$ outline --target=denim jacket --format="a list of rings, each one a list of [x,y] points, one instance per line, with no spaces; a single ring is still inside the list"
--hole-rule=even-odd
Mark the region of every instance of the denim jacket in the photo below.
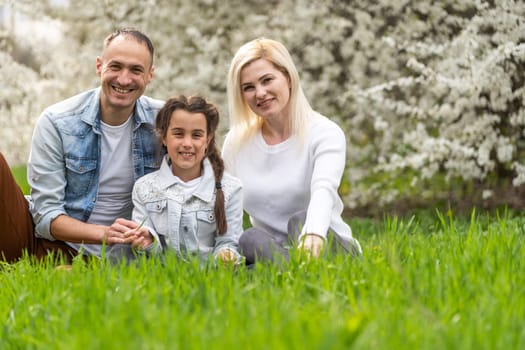
[[[39,117],[34,132],[28,166],[28,180],[31,187],[30,208],[35,226],[35,235],[51,240],[55,240],[50,231],[51,221],[60,215],[64,214],[85,222],[90,216],[96,202],[99,186],[99,177],[101,149],[100,104],[100,88],[96,88],[72,97],[47,108]],[[134,176],[135,180],[144,175],[158,169],[160,161],[158,140],[154,130],[153,123],[158,110],[164,105],[162,101],[143,96],[136,101],[133,117],[132,147]]]
[[[159,254],[162,250],[159,234],[166,243],[167,247],[181,257],[196,255],[204,262],[213,254],[214,258],[222,249],[229,249],[234,253],[239,262],[238,241],[242,232],[243,210],[241,182],[236,178],[225,172],[221,182],[225,200],[225,212],[227,223],[227,231],[223,235],[217,236],[214,210],[215,198],[215,180],[212,167],[209,161],[206,157],[203,163],[202,180],[191,197],[184,201],[182,189],[173,175],[166,154],[159,170],[140,179],[135,183],[133,194],[133,221],[140,222],[147,217],[144,226],[148,228],[154,238],[154,242],[147,250]]]

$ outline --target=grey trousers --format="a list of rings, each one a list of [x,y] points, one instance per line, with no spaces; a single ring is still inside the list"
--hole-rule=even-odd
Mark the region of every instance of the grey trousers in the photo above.
[[[276,233],[272,233],[262,229],[252,227],[243,232],[239,240],[240,253],[246,257],[246,264],[250,265],[258,261],[269,261],[276,262],[289,260],[289,248],[298,246],[298,238],[306,220],[306,211],[303,210],[293,215],[288,221],[287,234]],[[327,240],[329,244],[329,249],[325,249],[325,252],[330,251],[349,253],[355,256],[360,255],[359,248],[354,245],[353,242],[348,242],[342,239],[340,235],[330,228],[327,236]]]

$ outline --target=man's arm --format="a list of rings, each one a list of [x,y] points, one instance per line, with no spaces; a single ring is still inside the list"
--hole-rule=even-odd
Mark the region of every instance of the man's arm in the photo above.
[[[77,243],[83,242],[100,244],[104,241],[109,244],[130,242],[124,238],[123,233],[136,227],[136,223],[123,219],[117,219],[112,225],[108,226],[85,223],[68,215],[64,206],[66,182],[66,175],[63,146],[61,136],[49,117],[44,113],[37,122],[33,136],[30,156],[28,166],[28,180],[31,187],[31,211],[35,225],[35,232],[37,236],[52,240],[57,239]]]
[[[101,244],[105,241],[109,245],[119,243],[131,243],[132,237],[125,238],[124,233],[136,228],[138,224],[132,221],[124,219],[118,219],[110,226],[91,224],[85,223],[81,221],[65,215],[60,215],[51,222],[51,233],[55,239],[76,243],[90,243]]]
[[[51,240],[55,239],[51,233],[51,221],[61,215],[67,215],[64,206],[66,180],[62,141],[59,133],[45,112],[38,118],[33,134],[30,154],[27,169],[28,182],[31,188],[31,212],[35,226],[35,235]]]

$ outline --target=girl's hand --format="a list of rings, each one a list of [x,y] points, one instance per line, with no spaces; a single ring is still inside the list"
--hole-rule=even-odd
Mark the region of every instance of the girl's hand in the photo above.
[[[133,221],[121,218],[117,218],[110,226],[105,226],[103,234],[102,241],[109,245],[120,243],[131,243],[132,239],[129,233],[137,228],[138,224]]]
[[[317,258],[319,257],[324,246],[324,241],[322,237],[316,234],[305,234],[302,239],[298,247],[300,251],[305,253],[307,257],[312,257]]]
[[[138,230],[134,230],[130,232],[133,238],[131,242],[132,247],[138,249],[144,250],[145,249],[153,243],[153,237],[150,233],[148,229],[144,227],[143,227]]]
[[[135,226],[132,230],[126,232],[125,235],[130,241],[133,248],[140,249],[144,249],[153,243],[153,237],[147,228],[142,227],[146,220],[145,217],[139,225],[134,222]]]
[[[237,263],[237,257],[235,253],[232,250],[228,249],[224,249],[219,251],[216,258],[218,262],[218,263],[222,263],[223,266],[229,266],[236,265]]]

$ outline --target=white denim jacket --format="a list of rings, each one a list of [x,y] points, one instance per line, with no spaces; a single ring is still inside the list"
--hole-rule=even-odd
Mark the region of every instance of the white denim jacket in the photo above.
[[[160,169],[141,178],[135,183],[132,196],[134,206],[132,219],[136,222],[142,222],[146,217],[145,225],[154,238],[154,243],[146,250],[156,254],[162,252],[163,248],[160,239],[165,240],[168,249],[172,249],[181,257],[199,254],[202,261],[206,261],[212,253],[214,258],[221,250],[226,249],[232,250],[240,261],[241,256],[238,252],[238,241],[243,230],[242,226],[243,216],[242,189],[240,180],[225,172],[221,183],[225,199],[225,211],[228,229],[223,235],[217,235],[214,210],[215,200],[215,180],[212,167],[208,159],[204,158],[201,182],[191,197],[184,201],[182,189],[177,180],[173,175],[166,155],[163,159]]]

